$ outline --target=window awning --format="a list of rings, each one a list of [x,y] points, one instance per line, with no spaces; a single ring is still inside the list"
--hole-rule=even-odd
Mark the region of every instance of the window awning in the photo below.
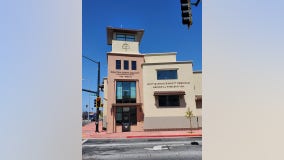
[[[195,100],[202,100],[202,95],[196,95],[195,98]]]
[[[154,94],[154,96],[165,95],[185,95],[185,91],[155,91]]]
[[[141,103],[113,103],[112,106],[117,107],[123,107],[136,106],[140,106],[143,104]]]

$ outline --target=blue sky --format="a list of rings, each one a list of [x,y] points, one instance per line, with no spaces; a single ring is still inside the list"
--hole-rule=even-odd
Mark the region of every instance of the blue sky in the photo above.
[[[182,25],[181,19],[180,0],[145,0],[141,1],[129,0],[106,0],[102,1],[96,0],[82,0],[82,54],[97,61],[101,61],[101,81],[102,83],[102,78],[107,76],[107,62],[106,53],[111,51],[111,46],[107,45],[106,40],[106,27],[108,26],[135,29],[144,29],[144,34],[140,46],[140,53],[147,53],[172,52],[177,52],[177,61],[193,61],[193,70],[202,70],[202,2],[197,6],[199,7],[192,6],[193,24],[188,31],[187,26]],[[97,78],[97,65],[83,58],[82,61],[82,87],[86,89],[96,90]],[[93,104],[93,100],[95,97],[86,93],[82,92],[82,105],[84,110],[86,104]]]

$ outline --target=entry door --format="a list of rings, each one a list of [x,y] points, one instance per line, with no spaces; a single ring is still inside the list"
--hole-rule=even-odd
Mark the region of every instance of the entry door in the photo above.
[[[122,118],[122,123],[130,123],[130,108],[128,107],[123,107]]]

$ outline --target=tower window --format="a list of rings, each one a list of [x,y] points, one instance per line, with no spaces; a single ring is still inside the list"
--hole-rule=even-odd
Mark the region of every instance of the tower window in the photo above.
[[[136,61],[132,61],[131,64],[132,62],[132,70],[136,70]]]
[[[116,60],[116,69],[121,69],[121,60]]]
[[[129,61],[128,60],[124,60],[124,70],[128,70],[129,68]]]
[[[135,36],[134,35],[124,34],[116,34],[116,40],[125,41],[130,41],[134,42],[135,40]]]

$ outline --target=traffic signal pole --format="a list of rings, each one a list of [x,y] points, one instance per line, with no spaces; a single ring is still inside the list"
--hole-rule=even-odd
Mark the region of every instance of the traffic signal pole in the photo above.
[[[97,64],[98,64],[98,74],[97,78],[98,76],[97,85],[97,90],[96,94],[97,98],[100,97],[100,89],[99,91],[100,87],[100,62],[96,61],[95,61],[83,55],[82,57],[87,59]],[[96,127],[96,132],[99,132],[99,107],[101,106],[97,106],[97,103],[94,103],[94,106],[97,108],[96,113],[96,123],[95,121]],[[90,92],[89,90],[83,89],[83,91],[88,91]],[[95,93],[93,90],[92,92]]]

